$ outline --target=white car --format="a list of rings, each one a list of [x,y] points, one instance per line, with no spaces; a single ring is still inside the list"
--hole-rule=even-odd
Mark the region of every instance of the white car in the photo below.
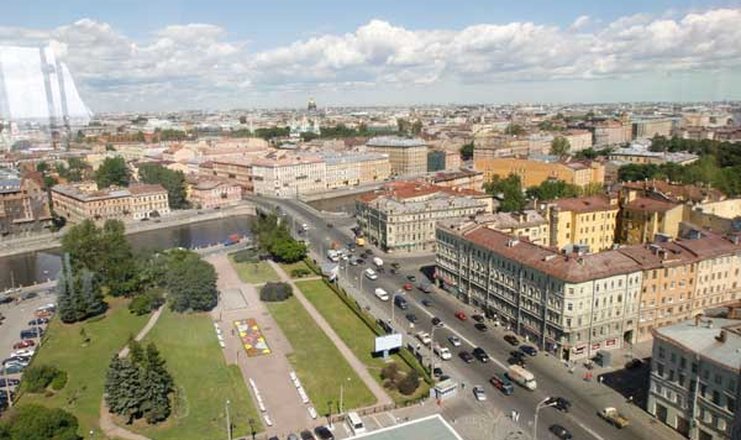
[[[461,346],[461,342],[460,338],[454,335],[452,335],[448,337],[448,341],[450,342],[452,346],[457,347]]]
[[[377,288],[374,293],[376,297],[380,299],[382,301],[388,301],[390,298],[389,294],[383,289],[381,288]]]
[[[433,350],[435,354],[439,356],[442,360],[449,360],[452,358],[452,354],[448,348],[442,346],[436,345]]]
[[[372,269],[371,268],[367,268],[364,273],[365,273],[366,278],[370,279],[371,280],[376,280],[378,277],[377,273]]]
[[[9,357],[32,357],[35,352],[35,350],[31,349],[23,349],[12,352]]]
[[[425,345],[429,345],[432,341],[430,336],[429,333],[425,332],[420,332],[416,334],[417,339],[418,339]]]
[[[477,385],[473,387],[473,393],[477,401],[486,401],[487,399],[486,394],[483,388],[483,387]]]

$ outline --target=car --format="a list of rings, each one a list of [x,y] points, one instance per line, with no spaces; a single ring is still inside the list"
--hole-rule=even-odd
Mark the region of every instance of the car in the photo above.
[[[474,359],[473,355],[466,351],[461,351],[459,354],[459,356],[465,363],[470,364]]]
[[[443,370],[439,367],[435,367],[433,370],[433,376],[437,378],[438,378],[443,375]]]
[[[538,351],[535,347],[528,345],[523,344],[519,346],[519,350],[524,353],[530,356],[536,356],[538,352]]]
[[[31,348],[26,348],[24,349],[16,350],[10,354],[10,357],[28,357],[32,356],[35,352],[35,350]]]
[[[573,438],[571,433],[563,426],[556,424],[554,424],[549,427],[549,431],[554,435],[561,440],[570,440]]]
[[[566,399],[562,397],[552,397],[546,400],[545,404],[550,406],[560,411],[564,412],[568,412],[571,405],[571,402]]]
[[[475,397],[477,401],[486,401],[487,399],[485,391],[483,387],[478,385],[477,385],[473,387],[473,394]]]
[[[431,300],[424,298],[426,299],[422,299],[421,302],[425,307],[432,307],[433,303]]]
[[[34,292],[27,292],[23,294],[22,293],[21,298],[24,300],[32,299],[38,297],[38,293]]]
[[[364,272],[365,277],[371,280],[376,280],[378,277],[377,273],[372,269],[371,268],[367,268]]]
[[[479,323],[483,323],[485,319],[485,318],[483,315],[479,314],[473,314],[471,317],[473,320]]]
[[[33,327],[35,328],[32,328],[21,330],[20,334],[20,338],[23,339],[27,339],[36,338],[44,334],[43,329],[38,327]]]
[[[335,226],[331,223],[327,223],[326,226],[328,228],[332,228]]]
[[[359,258],[354,261],[358,264],[356,265],[361,265],[365,264],[365,260],[364,260],[360,258]]]
[[[472,353],[480,362],[485,363],[489,361],[489,357],[485,350],[480,347],[477,347],[473,349]]]
[[[398,270],[400,267],[400,263],[396,262],[393,262],[389,265],[392,267]]]
[[[431,320],[432,325],[439,328],[443,327],[444,325],[441,319],[437,317],[433,317]]]
[[[432,288],[430,284],[424,283],[419,283],[417,286],[418,289],[423,292],[428,294],[432,292]]]
[[[357,266],[359,263],[359,259],[352,259],[349,261],[350,265],[355,266]]]
[[[3,374],[14,374],[19,373],[23,371],[25,367],[21,365],[17,364],[9,364],[11,365],[4,366],[0,371]]]
[[[412,274],[408,275],[407,276],[407,280],[413,283],[417,281],[415,280],[417,279],[415,275],[410,275]]]
[[[328,427],[322,425],[322,426],[315,428],[314,433],[318,436],[320,440],[334,440],[335,437]]]
[[[48,318],[37,318],[30,321],[29,321],[27,325],[31,326],[42,325],[48,324],[49,320]]]
[[[452,346],[457,347],[461,346],[461,342],[460,338],[454,335],[450,335],[448,338],[448,340],[451,344]]]
[[[514,387],[511,381],[507,378],[505,374],[496,374],[490,378],[490,383],[496,388],[501,391],[504,395],[508,396],[514,393]]]
[[[642,360],[637,358],[634,358],[630,360],[625,364],[625,369],[634,369],[639,368],[643,365],[643,361]]]
[[[392,267],[390,270],[390,272],[392,275],[396,275],[398,272],[398,270]]]
[[[458,311],[455,313],[455,317],[462,321],[468,320],[467,319],[467,315],[462,311]]]
[[[19,363],[26,364],[30,363],[31,357],[32,356],[11,356],[2,361],[4,362],[2,363]]]
[[[5,296],[1,298],[0,299],[0,304],[8,304],[14,302],[14,298],[9,296]]]
[[[16,386],[20,384],[20,380],[19,379],[11,378],[0,378],[0,388],[3,388]],[[5,393],[1,391],[0,390],[0,395],[4,395]]]
[[[316,440],[316,438],[309,430],[305,430],[300,433],[301,440]]]
[[[488,329],[488,327],[484,324],[479,322],[480,323],[476,323],[474,326],[478,331],[482,332],[486,332]]]
[[[505,341],[509,343],[511,345],[515,346],[519,345],[519,340],[516,336],[511,334],[508,334],[503,337]]]
[[[35,342],[32,340],[23,340],[13,345],[13,349],[16,350],[30,347],[35,346]]]
[[[411,323],[414,324],[418,321],[418,317],[414,314],[413,313],[409,313],[405,315],[406,319]]]
[[[299,436],[293,433],[289,433],[287,437],[286,436],[286,440],[300,440]]]
[[[401,287],[406,291],[411,291],[413,289],[413,285],[410,283],[406,283]]]

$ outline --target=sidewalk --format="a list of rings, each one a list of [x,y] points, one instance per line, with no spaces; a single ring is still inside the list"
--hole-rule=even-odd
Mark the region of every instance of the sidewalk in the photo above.
[[[344,342],[335,332],[324,318],[306,298],[300,290],[286,273],[280,265],[270,260],[269,263],[273,269],[277,272],[282,281],[289,283],[292,286],[295,296],[318,325],[330,339],[350,365],[356,372],[376,398],[378,404],[389,404],[393,403],[392,399],[388,396],[381,385],[371,376],[366,367],[355,355]]]

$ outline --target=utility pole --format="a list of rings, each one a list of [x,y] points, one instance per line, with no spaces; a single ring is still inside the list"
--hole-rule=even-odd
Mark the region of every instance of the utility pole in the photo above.
[[[534,417],[533,430],[533,440],[537,440],[537,432],[538,414],[540,409],[544,407],[550,406],[554,406],[555,405],[555,401],[548,404],[546,404],[547,401],[551,399],[551,397],[547,397],[541,401],[536,405]]]
[[[228,440],[232,440],[232,432],[230,418],[230,410],[229,412],[230,406],[230,400],[226,399],[226,413],[227,433],[227,438]]]

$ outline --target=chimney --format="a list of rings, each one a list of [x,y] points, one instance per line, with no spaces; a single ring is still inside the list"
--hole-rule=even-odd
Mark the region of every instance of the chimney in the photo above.
[[[722,329],[719,335],[715,337],[716,341],[720,342],[721,343],[725,343],[727,338],[727,331],[724,329]]]

